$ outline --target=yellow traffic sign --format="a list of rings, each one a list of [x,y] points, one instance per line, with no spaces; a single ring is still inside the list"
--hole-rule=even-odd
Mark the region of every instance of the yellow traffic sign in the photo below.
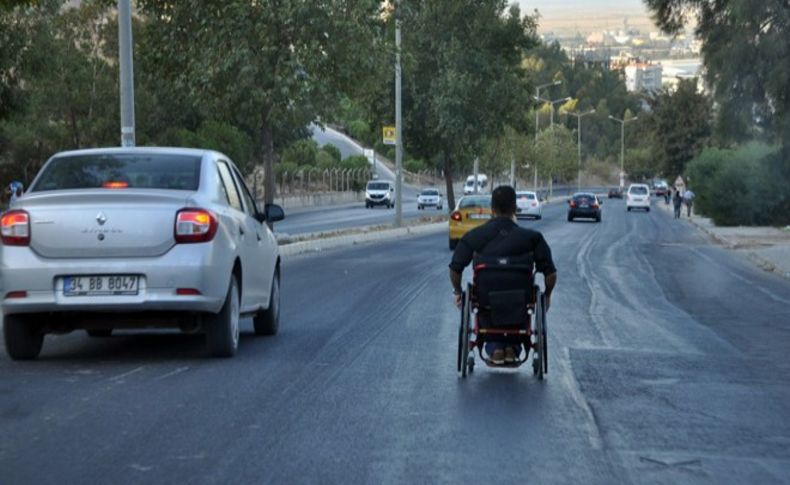
[[[386,125],[388,126],[383,126],[382,130],[383,140],[384,145],[396,145],[397,138],[396,133],[396,126]]]

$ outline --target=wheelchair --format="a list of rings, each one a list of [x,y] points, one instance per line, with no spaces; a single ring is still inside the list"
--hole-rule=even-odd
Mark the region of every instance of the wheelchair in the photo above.
[[[548,371],[548,348],[546,328],[545,297],[539,286],[534,283],[532,254],[514,258],[502,257],[475,260],[473,267],[473,278],[462,295],[461,320],[459,329],[457,367],[461,377],[465,378],[474,371],[475,363],[474,349],[477,348],[480,359],[489,367],[506,368],[517,368],[531,360],[534,375],[541,381]],[[484,352],[484,344],[493,341],[502,342],[519,350],[514,363],[495,364]]]

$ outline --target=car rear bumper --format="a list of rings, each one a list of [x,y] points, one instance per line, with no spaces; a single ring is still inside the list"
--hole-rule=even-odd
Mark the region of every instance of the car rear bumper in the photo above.
[[[517,216],[537,216],[541,215],[541,207],[524,207],[526,208],[517,207],[516,212]]]
[[[577,218],[598,218],[600,215],[600,211],[597,209],[573,209],[568,212],[569,217]]]
[[[3,283],[1,308],[4,314],[58,312],[118,312],[173,311],[218,312],[225,299],[232,258],[219,252],[215,255],[210,244],[187,244],[175,246],[163,256],[152,258],[106,259],[43,259],[27,247],[3,247],[4,252],[0,269]],[[88,296],[65,296],[63,290],[63,277],[74,275],[140,275],[138,295]],[[200,294],[182,295],[176,294],[179,288],[195,290]]]
[[[650,207],[650,201],[648,200],[640,201],[628,200],[626,203],[627,207],[635,208],[645,208]]]

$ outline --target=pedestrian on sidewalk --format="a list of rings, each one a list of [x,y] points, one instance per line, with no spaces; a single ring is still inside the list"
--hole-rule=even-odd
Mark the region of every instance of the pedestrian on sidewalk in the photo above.
[[[681,214],[681,206],[683,200],[680,191],[676,189],[673,197],[674,215],[674,219],[679,219]]]
[[[690,219],[693,203],[695,196],[694,192],[687,188],[683,195],[683,201],[687,208],[687,215]]]

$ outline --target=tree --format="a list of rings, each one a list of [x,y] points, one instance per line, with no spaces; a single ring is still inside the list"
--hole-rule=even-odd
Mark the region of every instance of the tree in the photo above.
[[[707,144],[711,133],[711,103],[705,95],[698,92],[696,79],[680,80],[675,91],[664,90],[648,100],[652,110],[649,124],[652,128],[655,140],[654,148],[660,170],[665,177],[672,177],[685,173],[685,165],[699,154]]]
[[[376,0],[352,2],[329,0],[318,2],[302,0],[279,0],[270,2],[178,0],[167,2],[144,0],[140,2],[152,37],[150,55],[161,58],[168,70],[158,74],[172,78],[177,88],[195,93],[194,101],[257,136],[265,174],[265,202],[273,202],[275,186],[273,169],[277,139],[287,140],[315,120],[328,118],[340,99],[338,93],[351,90],[373,60],[377,44],[374,34],[380,6]]]
[[[530,150],[530,160],[537,164],[538,172],[549,178],[558,178],[565,181],[570,180],[576,175],[578,166],[577,145],[576,139],[571,131],[561,125],[555,125],[538,133],[537,139]]]
[[[442,154],[449,208],[455,205],[452,178],[457,160],[471,159],[479,151],[483,140],[498,137],[508,125],[525,131],[528,124],[523,107],[530,105],[530,87],[521,64],[524,52],[537,44],[535,18],[522,15],[516,5],[507,10],[504,0],[427,0],[403,5],[404,26],[403,47],[405,138],[409,153],[428,161],[438,154]]]
[[[783,143],[786,155],[790,155],[790,88],[790,42],[790,11],[785,0],[645,0],[661,28],[668,32],[675,33],[681,30],[692,16],[696,17],[695,34],[703,41],[702,52],[707,81],[713,89],[715,101],[719,104],[717,131],[724,142],[743,141],[753,136],[752,127],[766,131],[772,139]]]

